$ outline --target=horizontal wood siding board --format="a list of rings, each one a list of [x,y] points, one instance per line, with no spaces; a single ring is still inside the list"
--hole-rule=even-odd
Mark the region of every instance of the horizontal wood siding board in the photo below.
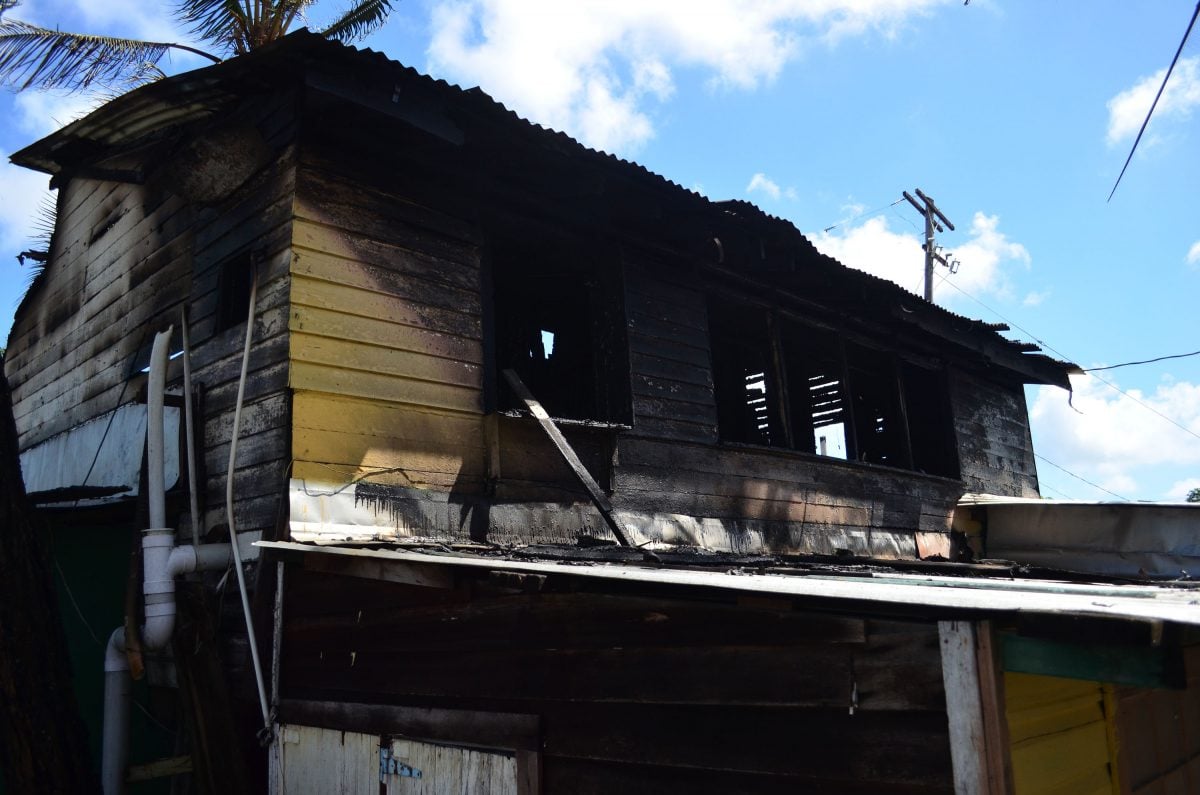
[[[547,792],[569,792],[575,795],[608,795],[615,792],[631,795],[724,795],[740,792],[752,792],[761,795],[794,795],[799,792],[818,792],[827,795],[948,795],[953,792],[952,783],[932,781],[914,784],[901,784],[894,782],[833,780],[804,775],[786,775],[741,771],[720,771],[703,768],[686,768],[559,757],[542,757],[543,778]]]
[[[717,410],[714,404],[700,404],[668,398],[649,397],[635,394],[633,400],[635,417],[694,424],[709,428],[715,427],[717,420]]]
[[[726,446],[716,449],[702,445],[681,445],[627,434],[620,437],[619,458],[622,466],[654,468],[680,472],[700,472],[718,475],[735,473],[792,483],[822,484],[831,492],[844,490],[852,494],[883,493],[928,499],[931,503],[945,501],[953,504],[961,494],[961,485],[949,480],[796,453],[792,451]]]
[[[801,775],[819,779],[927,785],[945,776],[949,765],[945,715],[925,713],[857,713],[851,717],[846,710],[771,709],[755,710],[721,707],[614,705],[575,705],[544,715],[545,755],[744,772]]]
[[[343,199],[322,197],[310,200],[307,196],[298,196],[296,216],[311,223],[306,229],[324,228],[325,243],[316,246],[317,250],[323,250],[357,257],[357,241],[375,241],[364,248],[367,255],[383,246],[420,253],[429,258],[470,266],[478,263],[478,248],[476,244],[440,234],[424,226],[415,224],[401,213],[386,205],[370,204],[361,198]],[[336,238],[343,244],[338,248],[329,248]]]
[[[643,290],[644,280],[637,279],[628,284],[627,308],[635,319],[646,321],[651,324],[660,323],[675,329],[688,329],[693,333],[687,336],[691,340],[707,340],[708,328],[703,295],[687,292],[673,300],[657,296],[647,295]],[[642,323],[638,323],[639,328],[646,328]]]
[[[685,410],[690,410],[692,406],[705,409],[716,405],[711,385],[699,385],[667,378],[662,378],[642,373],[634,373],[632,377],[632,392],[635,397],[655,398],[665,400],[672,400],[682,404]]]
[[[679,343],[673,340],[665,340],[639,333],[630,328],[629,341],[635,372],[642,372],[635,363],[639,361],[638,354],[666,360],[677,365],[686,365],[701,371],[706,375],[688,379],[703,384],[706,379],[711,380],[711,359],[708,349]],[[682,373],[695,372],[684,367],[675,371]],[[651,370],[647,370],[648,374],[656,374]],[[657,366],[652,363],[648,367]],[[656,365],[661,369],[663,365]]]
[[[429,331],[422,328],[392,323],[374,318],[358,317],[340,312],[309,307],[297,302],[293,299],[289,324],[293,331],[328,337],[391,349],[412,352],[477,365],[482,364],[482,344],[477,340]]]
[[[443,259],[428,253],[417,245],[409,246],[394,245],[301,215],[294,220],[294,244],[305,249],[348,258],[394,272],[420,281],[453,289],[470,290],[478,286],[478,256],[456,257],[452,259]]]
[[[397,181],[393,179],[393,173],[383,169],[369,167],[365,159],[350,161],[339,151],[308,146],[302,151],[300,193],[305,200],[311,199],[323,205],[331,198],[346,204],[362,203],[387,209],[390,217],[401,217],[415,225],[437,231],[448,238],[475,244],[482,243],[480,231],[472,224],[423,204],[400,181],[401,189],[397,190]]]
[[[423,381],[435,385],[446,385],[471,389],[482,389],[482,369],[480,365],[403,350],[330,337],[318,336],[293,329],[290,338],[290,354],[293,361],[382,375],[393,376],[414,381]]]
[[[346,369],[302,361],[292,361],[289,384],[292,388],[346,395],[478,414],[482,414],[482,396],[480,390],[440,383],[403,378],[385,374]]]
[[[697,364],[686,363],[667,358],[661,349],[653,348],[647,354],[636,350],[636,338],[631,338],[631,364],[632,372],[635,377],[640,375],[652,379],[662,379],[694,386],[711,392],[713,388],[711,370],[707,361]]]
[[[691,349],[700,351],[707,357],[709,349],[707,329],[688,325],[681,325],[636,309],[628,314],[628,327],[630,335],[637,335],[643,339],[643,345],[661,344],[672,349]]]
[[[657,438],[686,442],[715,444],[718,440],[717,429],[715,425],[707,426],[695,423],[651,417],[635,417],[634,426],[638,433]]]
[[[382,438],[378,436],[348,433],[343,431],[324,431],[307,428],[295,428],[292,441],[293,457],[303,460],[348,463],[365,468],[380,468],[404,467],[427,472],[483,476],[483,449],[481,444],[456,443],[431,444],[427,442],[417,443],[408,440]]]
[[[350,316],[367,317],[386,323],[427,330],[430,334],[445,334],[469,340],[481,340],[481,325],[477,315],[460,313],[459,307],[444,309],[412,301],[382,290],[362,286],[365,280],[357,279],[358,284],[343,284],[307,277],[298,273],[292,277],[291,300],[294,305],[328,310]]]
[[[410,465],[385,467],[361,466],[344,462],[297,459],[292,462],[292,477],[316,483],[347,483],[361,480],[376,484],[425,489],[431,492],[453,492],[456,497],[474,497],[484,493],[485,478],[457,472],[433,471],[419,469]],[[438,527],[439,532],[449,529],[449,514],[442,512],[443,526]]]
[[[446,412],[385,402],[354,398],[341,395],[299,390],[294,395],[294,425],[298,428],[373,435],[397,440],[443,444],[469,444],[473,447],[482,445],[481,421],[478,416]]]
[[[421,281],[391,270],[355,260],[345,256],[336,256],[298,245],[294,249],[292,272],[310,278],[393,295],[436,308],[459,311],[474,315],[480,312],[480,296],[478,291],[470,291]]]

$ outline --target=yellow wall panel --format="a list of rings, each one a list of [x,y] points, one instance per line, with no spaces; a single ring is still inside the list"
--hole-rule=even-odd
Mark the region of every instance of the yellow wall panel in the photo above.
[[[290,355],[292,360],[319,364],[351,370],[358,370],[477,389],[482,389],[482,371],[480,366],[412,352],[292,331],[290,341]]]
[[[370,317],[358,316],[339,311],[311,307],[297,304],[294,297],[289,318],[289,327],[292,331],[356,342],[376,346],[419,353],[479,365],[482,361],[482,345],[479,341]]]
[[[294,389],[302,389],[465,412],[482,414],[482,396],[480,390],[427,381],[420,381],[378,373],[317,364],[293,359],[289,371],[289,385]]]
[[[1109,795],[1118,791],[1111,776],[1115,761],[1110,765],[1112,727],[1105,713],[1103,685],[1095,682],[1013,673],[1005,673],[1006,715],[1009,727],[1015,795]]]

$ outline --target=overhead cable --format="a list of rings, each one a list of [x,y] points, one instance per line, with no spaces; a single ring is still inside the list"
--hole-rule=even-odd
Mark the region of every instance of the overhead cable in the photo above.
[[[1192,30],[1197,18],[1200,14],[1200,2],[1198,2],[1195,10],[1173,59],[1165,74],[1162,82],[1138,133],[1130,152],[1109,196],[1106,201],[1110,201],[1120,183],[1127,168],[1130,163],[1144,132],[1176,64]]]

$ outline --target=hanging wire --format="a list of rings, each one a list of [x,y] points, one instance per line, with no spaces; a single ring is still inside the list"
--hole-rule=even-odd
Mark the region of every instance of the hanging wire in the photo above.
[[[833,224],[823,229],[822,232],[827,233],[843,225],[848,224],[863,217],[876,214],[881,213],[895,206],[905,200],[901,197],[891,203],[872,210],[862,212],[856,215]]]
[[[1126,170],[1132,159],[1144,132],[1152,116],[1154,111],[1188,39],[1198,16],[1200,16],[1200,2],[1198,2],[1183,37],[1147,114],[1138,133],[1130,152],[1109,196],[1106,201],[1110,201],[1121,181]]]
[[[1131,502],[1133,501],[1093,482],[1088,480],[1058,464],[1035,452],[1034,454],[1036,458],[1096,489],[1104,492],[1124,502]]]
[[[939,279],[996,316],[1003,320],[1012,327],[1031,337],[1040,347],[1055,354],[1065,360],[1070,360],[1068,356],[1047,343],[1029,331],[973,296],[939,273],[936,274]],[[1199,434],[1159,411],[1138,398],[1098,375],[1091,375],[1091,377],[1104,384],[1189,435],[1200,440]]]
[[[1145,360],[1128,362],[1119,364],[1093,368],[1085,368],[1084,371],[1088,373],[1125,367],[1153,363],[1168,360],[1185,358],[1200,355],[1200,350],[1192,352],[1181,354],[1163,356]]]

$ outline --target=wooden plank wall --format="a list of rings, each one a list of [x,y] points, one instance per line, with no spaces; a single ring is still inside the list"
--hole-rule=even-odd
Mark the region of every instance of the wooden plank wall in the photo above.
[[[217,333],[218,277],[222,261],[251,247],[262,255],[255,327],[235,481],[239,531],[258,532],[276,524],[287,456],[286,337],[286,286],[293,186],[294,95],[284,92],[249,104],[233,118],[256,127],[273,153],[272,162],[214,207],[192,204],[171,192],[168,176],[154,168],[163,153],[154,149],[113,165],[146,169],[148,176],[145,186],[73,178],[60,190],[58,231],[45,283],[33,304],[16,320],[6,365],[20,386],[17,416],[23,449],[132,400],[146,380],[135,367],[158,329],[175,324],[174,350],[180,349],[180,308],[187,303],[191,325],[193,376],[204,392],[205,525],[225,522],[224,485],[245,324]],[[180,362],[174,361],[167,385],[180,385]]]
[[[953,507],[962,489],[947,480],[784,451],[717,445],[718,435],[704,292],[654,277],[664,269],[631,250],[625,261],[635,421],[633,432],[619,435],[613,500],[627,522],[641,529],[642,537],[744,552],[767,549],[780,552],[834,554],[837,549],[883,557],[916,557],[913,531],[948,533]]]
[[[1076,795],[1114,795],[1121,790],[1112,777],[1115,760],[1110,759],[1111,735],[1115,730],[1111,714],[1106,715],[1105,685],[1095,682],[1025,674],[1005,673],[1006,709],[1011,745],[1011,756],[1015,795],[1056,795],[1061,792]]]
[[[1119,749],[1119,765],[1124,791],[1137,795],[1178,795],[1200,792],[1200,645],[1192,645],[1184,649],[1186,688],[1181,690],[1120,687],[1116,693],[1117,744]]]
[[[995,382],[954,369],[950,375],[950,392],[962,479],[967,491],[1019,497],[1039,497],[1037,474],[1027,409],[1021,384]]]
[[[288,569],[282,661],[282,698],[404,705],[531,714],[540,716],[544,793],[641,792],[817,791],[834,793],[949,792],[953,790],[937,631],[934,625],[842,617],[796,611],[789,602],[670,599],[637,594],[559,593],[528,594],[423,588]]]
[[[305,146],[298,180],[291,275],[290,384],[294,392],[292,445],[295,477],[338,485],[370,476],[371,482],[464,495],[481,494],[485,462],[482,417],[482,344],[479,233],[473,226],[413,202],[387,167],[364,172],[364,162],[351,173],[334,144],[322,145],[320,137]]]

